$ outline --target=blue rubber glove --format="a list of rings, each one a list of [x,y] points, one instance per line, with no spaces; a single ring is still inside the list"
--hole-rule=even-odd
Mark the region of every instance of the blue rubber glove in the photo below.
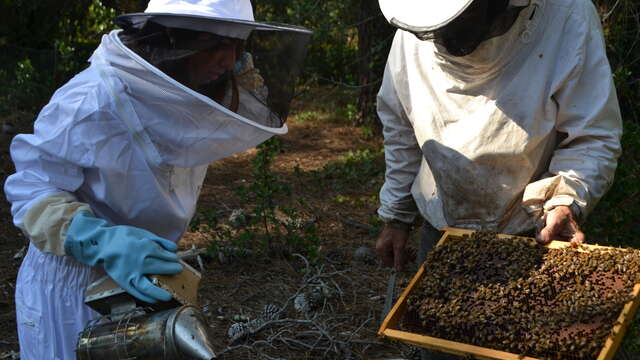
[[[168,275],[180,273],[182,269],[182,265],[178,263],[179,258],[176,254],[177,245],[171,241],[159,237],[148,231],[130,226],[112,226],[107,221],[94,217],[89,211],[82,211],[75,215],[69,227],[64,243],[66,253],[84,264],[91,266],[101,265],[110,277],[128,293],[145,302],[152,303],[159,301],[169,301],[172,297],[170,293],[152,284],[146,275],[164,274]]]

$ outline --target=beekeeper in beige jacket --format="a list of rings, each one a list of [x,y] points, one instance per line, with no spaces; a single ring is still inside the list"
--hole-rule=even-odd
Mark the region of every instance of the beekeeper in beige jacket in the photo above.
[[[509,234],[536,234],[540,242],[562,239],[580,243],[585,239],[579,225],[611,185],[620,151],[621,117],[598,14],[589,0],[392,0],[379,0],[381,10],[389,22],[397,29],[378,96],[377,111],[383,125],[386,166],[385,182],[381,190],[379,216],[387,223],[376,244],[376,249],[386,265],[403,266],[409,227],[419,213],[426,221],[426,230],[448,226],[472,229],[487,229]]]

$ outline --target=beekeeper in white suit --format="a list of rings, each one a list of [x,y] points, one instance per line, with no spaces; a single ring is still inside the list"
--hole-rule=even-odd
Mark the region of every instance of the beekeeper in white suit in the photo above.
[[[151,284],[145,274],[176,274],[182,270],[176,255],[176,244],[192,219],[208,163],[245,150],[275,135],[287,133],[285,119],[310,32],[301,28],[255,22],[250,0],[151,0],[145,12],[120,16],[115,20],[123,29],[106,34],[90,59],[91,65],[58,90],[40,113],[34,125],[34,133],[17,135],[11,145],[11,154],[17,170],[5,182],[5,193],[12,206],[13,221],[31,241],[19,272],[16,287],[16,307],[21,360],[73,359],[78,334],[96,314],[83,304],[83,294],[88,284],[105,273],[138,299],[151,303],[170,300],[171,294]]]
[[[375,247],[385,264],[400,267],[405,263],[405,247],[411,225],[419,213],[424,218],[423,243],[430,247],[437,241],[437,229],[447,226],[474,229],[490,229],[501,233],[536,235],[542,244],[554,239],[568,240],[579,243],[585,240],[579,225],[611,185],[620,151],[621,118],[599,18],[590,0],[378,0],[385,18],[397,29],[378,96],[378,113],[384,128],[384,141],[387,170],[380,196],[379,215],[386,223]]]

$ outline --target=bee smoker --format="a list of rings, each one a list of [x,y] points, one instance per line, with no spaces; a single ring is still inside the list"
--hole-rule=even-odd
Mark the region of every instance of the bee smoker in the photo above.
[[[161,275],[150,277],[154,284],[170,292],[173,296],[172,300],[164,303],[150,304],[141,301],[128,294],[107,276],[100,279],[90,285],[85,296],[85,303],[103,316],[92,322],[80,333],[77,344],[76,352],[77,360],[210,360],[216,357],[209,340],[206,321],[202,313],[194,306],[197,298],[197,288],[201,275],[188,264],[181,262],[185,270],[180,274],[173,276]]]

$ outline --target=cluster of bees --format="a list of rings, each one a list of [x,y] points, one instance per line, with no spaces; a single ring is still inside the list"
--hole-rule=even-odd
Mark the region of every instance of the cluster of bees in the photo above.
[[[640,281],[640,251],[629,249],[603,249],[582,247],[549,248],[523,238],[499,238],[495,232],[476,232],[469,236],[448,239],[429,254],[425,263],[425,276],[407,299],[407,312],[402,326],[408,330],[436,337],[543,359],[596,359],[607,338],[611,334],[623,307],[631,298],[634,285]]]

